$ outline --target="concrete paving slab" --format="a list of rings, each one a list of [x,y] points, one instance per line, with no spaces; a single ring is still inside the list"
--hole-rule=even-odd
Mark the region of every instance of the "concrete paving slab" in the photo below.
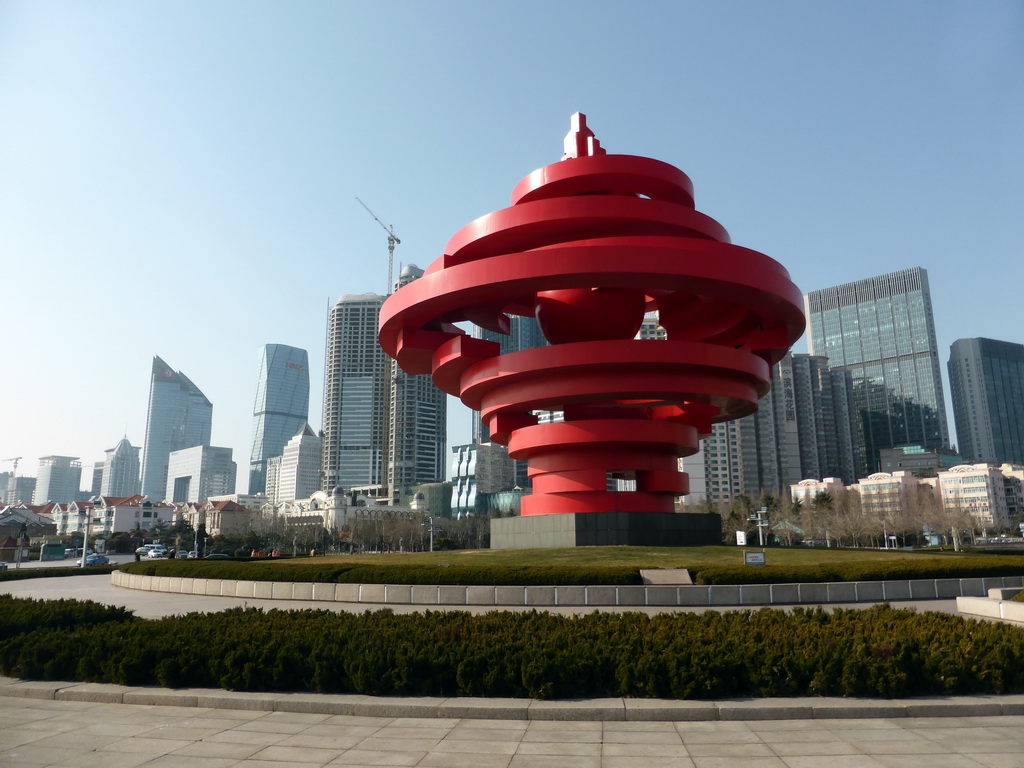
[[[123,693],[122,702],[128,704],[194,707],[198,705],[197,694],[162,688],[139,687]]]
[[[813,705],[805,700],[771,699],[736,699],[716,701],[720,720],[769,720],[792,719],[811,719],[813,715]]]
[[[534,701],[529,710],[529,716],[531,720],[557,720],[561,721],[582,720],[595,721],[618,720],[625,720],[625,707],[622,699],[589,699],[580,700]]]
[[[310,713],[337,715],[349,715],[356,714],[361,704],[372,698],[362,695],[328,694],[284,693],[275,695],[272,702],[274,711],[279,712]]]
[[[514,720],[528,720],[532,700],[527,699],[499,698],[490,699],[466,697],[454,697],[446,700],[438,706],[438,715],[442,717]]]
[[[3,686],[1,695],[15,697],[48,700],[53,700],[57,691],[70,684],[39,681],[21,681]]]
[[[625,720],[639,722],[664,721],[718,720],[718,708],[713,704],[707,702],[654,699],[624,699]]]
[[[56,700],[94,702],[101,703],[122,703],[124,693],[137,690],[132,687],[108,684],[80,683],[69,685],[56,691],[55,696]]]
[[[438,716],[440,707],[447,699],[435,697],[413,697],[409,698],[395,697],[368,697],[367,701],[362,703],[358,709],[358,715],[380,717],[426,717],[433,718]]]

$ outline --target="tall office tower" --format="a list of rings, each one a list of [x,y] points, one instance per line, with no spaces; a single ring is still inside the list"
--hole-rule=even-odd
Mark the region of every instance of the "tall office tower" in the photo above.
[[[102,484],[104,468],[104,461],[98,461],[94,463],[92,470],[92,479],[90,489],[90,496],[95,497],[101,495],[102,489]]]
[[[788,354],[777,364],[773,374],[773,390],[783,486],[794,485],[805,479],[841,478],[847,485],[856,482],[860,456],[857,440],[857,415],[854,407],[851,372],[846,369],[831,369],[825,357],[799,354]]]
[[[917,267],[811,292],[804,298],[809,327],[809,353],[827,357],[832,368],[845,367],[850,371],[862,445],[860,477],[878,470],[880,449],[914,444],[929,448],[947,447],[949,440],[927,271]]]
[[[171,452],[168,458],[167,486],[163,495],[165,500],[173,502],[205,502],[209,497],[235,493],[237,466],[232,459],[232,449],[227,447],[215,447],[207,445],[198,445]]]
[[[132,446],[127,438],[123,438],[115,447],[106,451],[106,458],[103,464],[103,473],[100,494],[104,496],[117,497],[128,497],[140,493],[140,448]]]
[[[33,495],[33,504],[39,505],[51,501],[59,503],[69,503],[76,500],[79,490],[81,479],[81,464],[77,457],[57,456],[46,456],[40,458],[36,481],[35,491]]]
[[[445,476],[447,433],[447,395],[435,386],[429,375],[410,375],[401,370],[395,361],[387,358],[390,375],[390,394],[388,415],[387,483],[391,503],[400,503],[403,498],[411,498],[416,485],[442,481]],[[423,271],[411,263],[402,269],[397,288],[422,276]]]
[[[0,472],[0,504],[4,504],[8,503],[8,495],[10,488],[11,480],[14,476],[13,472],[2,471],[4,472]]]
[[[959,451],[966,463],[983,462],[1024,464],[1024,345],[984,338],[957,339],[952,345],[948,365]]]
[[[322,439],[316,434],[308,424],[304,424],[301,430],[288,441],[284,448],[280,461],[276,482],[276,503],[308,498],[319,489],[319,473],[321,462]]]
[[[171,452],[191,447],[209,445],[212,425],[212,405],[203,393],[181,372],[175,372],[158,356],[154,355],[145,442],[142,461],[142,493],[154,501],[164,500],[168,482],[168,460]]]
[[[253,495],[264,493],[266,488],[266,462],[268,458],[281,455],[285,445],[308,421],[309,388],[308,357],[305,350],[281,344],[267,344],[260,350],[260,362],[254,411],[254,424],[249,473],[248,492]]]
[[[323,436],[321,489],[329,493],[338,485],[344,488],[378,486],[385,484],[388,428],[387,414],[390,392],[389,374],[391,361],[377,343],[378,314],[385,297],[373,294],[341,296],[329,315],[326,352],[323,414]]]

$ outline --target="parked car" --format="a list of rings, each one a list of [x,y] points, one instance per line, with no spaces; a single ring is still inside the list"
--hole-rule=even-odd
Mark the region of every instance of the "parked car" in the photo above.
[[[106,556],[97,554],[90,554],[85,557],[85,565],[88,566],[109,564],[109,560]],[[80,558],[76,563],[76,565],[82,566],[82,559]]]
[[[151,559],[166,558],[168,551],[167,549],[161,546],[162,547],[155,547],[151,549],[146,553],[146,557]]]
[[[150,550],[157,547],[159,545],[151,544],[146,544],[139,547],[135,550],[135,553],[143,556],[147,555]]]
[[[206,555],[205,559],[229,559],[229,555],[224,553],[211,553],[213,554]]]

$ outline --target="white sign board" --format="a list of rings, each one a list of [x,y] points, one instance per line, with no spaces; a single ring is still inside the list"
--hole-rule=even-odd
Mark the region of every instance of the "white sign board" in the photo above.
[[[750,565],[765,566],[765,552],[749,552],[744,552],[744,559],[745,565]]]
[[[745,531],[737,530],[736,533],[736,546],[742,547],[747,545],[746,535]]]

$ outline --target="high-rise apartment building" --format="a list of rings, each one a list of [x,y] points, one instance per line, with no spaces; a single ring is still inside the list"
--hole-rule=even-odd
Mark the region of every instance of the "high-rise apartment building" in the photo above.
[[[212,405],[206,397],[183,373],[174,371],[159,356],[154,356],[152,370],[145,442],[142,460],[142,494],[155,501],[164,499],[168,484],[168,462],[171,452],[197,446],[209,445],[212,422]]]
[[[776,366],[773,372],[773,404],[775,413],[781,478],[784,486],[796,484],[805,479],[841,478],[845,483],[855,483],[860,460],[857,426],[857,413],[854,405],[851,372],[843,368],[831,368],[826,357],[789,353]]]
[[[127,438],[123,438],[114,448],[105,451],[106,457],[103,463],[102,476],[100,486],[100,495],[122,498],[138,495],[140,491],[140,448],[131,445]]]
[[[271,457],[281,455],[286,444],[308,421],[309,389],[308,356],[305,350],[281,344],[268,344],[261,348],[257,388],[253,412],[254,420],[248,487],[249,494],[260,494],[266,491],[266,461]]]
[[[951,346],[948,367],[959,452],[967,463],[979,462],[1024,464],[1024,345],[984,338],[957,339]]]
[[[858,428],[862,449],[860,477],[877,470],[880,449],[914,444],[929,448],[947,447],[949,440],[927,271],[917,267],[810,292],[805,298],[809,330],[809,353],[826,357],[832,368],[845,367],[851,374],[853,395],[859,418]]]
[[[443,480],[446,465],[447,421],[447,395],[435,386],[430,376],[406,374],[393,359],[387,358],[390,384],[388,411],[387,476],[388,491],[393,504],[411,498],[416,486]],[[423,271],[411,263],[402,269],[398,283],[400,287],[422,276]]]
[[[301,430],[286,443],[276,471],[274,504],[308,498],[319,489],[319,473],[321,462],[322,439],[305,423]]]
[[[206,502],[210,496],[231,494],[235,491],[237,466],[232,459],[232,449],[227,447],[215,447],[207,445],[199,445],[171,452],[168,459],[167,485],[163,495],[165,500],[173,502]]]
[[[36,477],[20,476],[16,476],[12,475],[8,481],[6,502],[10,504],[19,503],[32,503],[34,498],[37,481]]]
[[[328,322],[323,413],[323,436],[321,489],[329,493],[337,486],[344,488],[380,486],[386,483],[386,458],[388,431],[388,407],[390,395],[390,360],[380,347],[377,338],[379,312],[385,297],[374,294],[342,295],[331,311]]]
[[[760,400],[758,411],[743,418],[713,425],[712,434],[701,441],[701,450],[696,454],[683,460],[682,469],[692,476],[700,477],[701,473],[695,464],[702,465],[704,480],[704,497],[715,502],[725,502],[742,495],[757,503],[761,493],[778,494],[782,475],[774,414],[774,393],[770,393]],[[691,498],[686,501],[691,504],[702,500],[691,482]]]
[[[50,501],[58,503],[69,503],[76,500],[81,482],[81,463],[77,457],[57,456],[46,456],[39,459],[39,467],[37,473],[35,490],[33,496],[33,504],[40,505]]]

